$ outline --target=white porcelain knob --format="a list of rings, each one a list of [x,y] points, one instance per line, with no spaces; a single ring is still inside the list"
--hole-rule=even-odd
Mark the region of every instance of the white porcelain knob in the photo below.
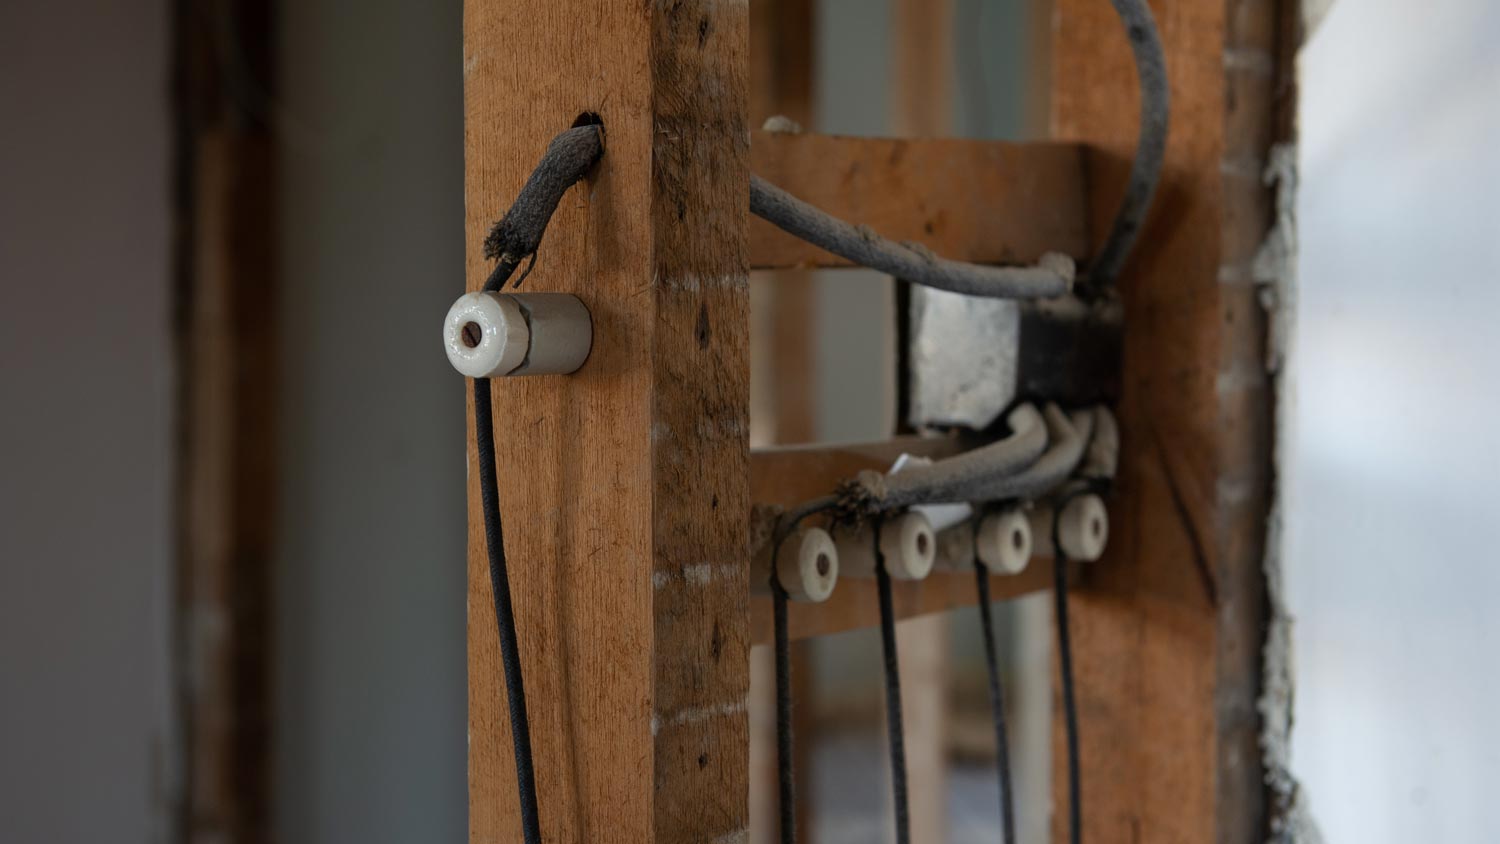
[[[1030,522],[1024,513],[1016,509],[987,514],[982,518],[975,538],[978,558],[992,574],[1015,575],[1024,571],[1032,554],[1033,544]]]
[[[489,292],[473,292],[460,297],[450,309],[445,319],[443,337],[445,350],[449,360],[456,370],[467,377],[486,378],[508,375],[524,361],[530,344],[529,327],[517,303],[511,297]]]
[[[888,574],[896,580],[921,580],[931,572],[936,557],[937,541],[930,520],[923,513],[913,510],[881,521],[879,538],[880,548]],[[841,531],[836,542],[844,575],[854,577],[875,577],[875,558],[872,525],[867,524],[854,531]]]
[[[468,377],[483,378],[535,374],[566,374],[577,370],[587,359],[592,343],[591,315],[581,301],[571,294],[555,293],[506,294],[490,292],[473,292],[460,297],[449,310],[444,322],[443,340],[446,354],[456,370]]]
[[[1109,530],[1108,510],[1098,495],[1083,495],[1071,499],[1056,518],[1057,538],[1069,560],[1093,562],[1101,557],[1107,545]],[[1030,518],[1036,553],[1041,556],[1055,556],[1052,541],[1054,510],[1040,508],[1032,512]]]
[[[822,602],[832,594],[839,574],[839,556],[833,540],[826,530],[819,528],[803,528],[795,531],[783,540],[776,561],[776,578],[790,599],[807,602]]]

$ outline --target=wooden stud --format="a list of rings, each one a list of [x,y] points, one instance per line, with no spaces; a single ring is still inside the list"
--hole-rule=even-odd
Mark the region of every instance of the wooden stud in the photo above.
[[[1082,739],[1085,841],[1244,842],[1263,839],[1262,785],[1255,737],[1263,590],[1260,563],[1270,462],[1267,388],[1263,370],[1264,320],[1245,269],[1271,222],[1256,164],[1264,155],[1273,111],[1271,74],[1246,87],[1226,51],[1254,49],[1274,68],[1273,44],[1239,44],[1243,32],[1274,33],[1279,0],[1226,3],[1203,0],[1158,0],[1152,4],[1164,43],[1172,92],[1172,128],[1155,208],[1120,284],[1126,307],[1124,398],[1118,407],[1123,448],[1108,551],[1077,591],[1072,615]],[[1090,218],[1102,233],[1118,202],[1136,139],[1138,98],[1128,45],[1110,6],[1086,0],[1057,0],[1054,21],[1053,134],[1097,146],[1089,160]],[[1066,805],[1065,767],[1054,765],[1055,806]],[[1054,841],[1066,841],[1066,813],[1054,815]],[[1060,727],[1054,736],[1055,759],[1063,748]]]
[[[802,269],[752,273],[752,298],[758,302],[751,342],[761,365],[752,367],[752,394],[759,399],[752,412],[752,431],[774,444],[809,442],[816,438],[817,426],[815,323],[817,298],[813,275]],[[806,127],[813,124],[812,66],[815,18],[811,0],[752,0],[750,6],[751,126],[759,126],[772,116],[784,116]],[[796,643],[791,649],[791,675],[801,703],[794,710],[793,730],[803,740],[796,742],[793,763],[798,794],[797,837],[809,841],[814,823],[812,760],[816,736],[815,666],[811,643]],[[752,771],[751,803],[766,810],[751,816],[751,835],[769,842],[776,832],[778,794],[775,763]],[[752,755],[774,759],[774,682],[751,688],[751,724],[765,724],[771,729],[752,733],[752,742],[762,742],[761,751],[752,750]],[[771,711],[769,717],[757,717],[758,708]]]
[[[495,382],[501,500],[531,721],[544,838],[550,842],[691,842],[737,839],[746,827],[747,544],[748,158],[745,4],[690,0],[666,5],[605,0],[560,4],[520,0],[466,0],[464,22],[467,277],[469,290],[480,286],[489,268],[478,248],[489,225],[514,198],[552,136],[586,113],[603,119],[607,151],[595,174],[566,196],[553,219],[527,290],[575,292],[589,306],[595,324],[594,352],[576,375]],[[518,841],[518,807],[475,471],[469,487],[470,841]]]

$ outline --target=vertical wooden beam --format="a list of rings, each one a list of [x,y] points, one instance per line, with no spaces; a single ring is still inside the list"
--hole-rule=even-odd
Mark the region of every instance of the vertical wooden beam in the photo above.
[[[1221,224],[1222,250],[1218,275],[1222,332],[1218,368],[1217,521],[1212,534],[1219,547],[1215,713],[1218,737],[1215,819],[1219,844],[1257,844],[1268,839],[1269,807],[1260,741],[1263,723],[1257,706],[1262,690],[1263,647],[1268,617],[1263,563],[1272,484],[1274,386],[1267,372],[1268,319],[1261,305],[1261,287],[1251,267],[1275,220],[1275,196],[1265,177],[1272,145],[1289,137],[1295,94],[1294,55],[1302,4],[1286,0],[1226,0],[1224,142],[1219,168],[1225,208]]]
[[[549,842],[737,840],[746,826],[747,545],[748,475],[746,8],[744,2],[593,0],[563,4],[535,0],[465,0],[464,42],[468,288],[477,289],[489,268],[478,249],[486,229],[514,197],[551,137],[586,112],[603,118],[608,149],[595,174],[567,195],[552,221],[527,289],[576,292],[593,311],[595,336],[590,361],[574,376],[516,379],[495,384],[501,502],[530,711],[544,837]],[[519,840],[518,810],[475,472],[470,471],[470,840],[477,843]]]
[[[749,0],[751,17],[750,28],[751,57],[750,120],[756,128],[774,115],[784,115],[808,128],[813,115],[813,85],[815,18],[812,0]]]
[[[954,10],[952,0],[897,0],[893,9],[892,30],[895,34],[893,80],[893,134],[898,137],[928,137],[946,135],[953,127],[954,55]]]
[[[816,438],[815,361],[816,346],[812,341],[815,318],[815,289],[811,272],[793,270],[772,274],[758,274],[753,281],[763,289],[759,295],[768,303],[770,312],[765,321],[768,373],[773,382],[766,394],[770,400],[763,410],[769,418],[767,444],[809,443]],[[787,116],[807,128],[811,128],[813,95],[812,83],[814,15],[811,0],[750,0],[751,85],[750,94],[752,126],[758,127],[775,115]]]
[[[272,712],[272,561],[275,449],[276,310],[273,141],[270,127],[244,98],[244,79],[229,79],[214,45],[232,40],[243,72],[262,91],[275,91],[272,4],[263,0],[234,0],[226,3],[180,0],[174,6],[174,68],[176,140],[176,314],[179,418],[177,603],[174,618],[183,782],[176,838],[182,841],[248,844],[270,840]]]
[[[1152,3],[1165,45],[1172,93],[1172,128],[1156,207],[1120,284],[1127,311],[1124,397],[1119,409],[1124,447],[1109,552],[1076,595],[1073,618],[1082,738],[1085,839],[1105,841],[1244,842],[1260,836],[1263,803],[1259,760],[1254,749],[1263,599],[1260,559],[1270,468],[1268,394],[1262,357],[1264,324],[1247,267],[1270,224],[1271,209],[1257,175],[1271,137],[1272,91],[1245,83],[1244,72],[1268,78],[1275,66],[1271,49],[1257,39],[1274,39],[1277,0],[1158,0]],[[1091,160],[1094,230],[1103,233],[1117,204],[1137,130],[1138,94],[1126,38],[1109,5],[1088,0],[1057,0],[1054,20],[1052,112],[1055,136],[1097,144],[1101,152]],[[1065,766],[1054,765],[1057,806],[1066,805]],[[1065,840],[1066,814],[1055,815],[1054,840]]]
[[[767,306],[767,313],[756,315],[757,334],[752,343],[765,351],[757,377],[771,380],[766,389],[757,384],[755,393],[765,399],[757,408],[756,427],[765,432],[766,444],[806,443],[816,439],[815,290],[812,273],[801,269],[753,275],[756,298]],[[783,115],[810,129],[813,113],[812,83],[814,19],[812,0],[750,0],[750,124],[758,128],[771,116]],[[755,653],[757,683],[751,703],[756,764],[752,771],[751,794],[759,813],[751,817],[751,833],[769,843],[777,835],[777,796],[774,701],[774,659],[768,647]],[[794,731],[798,738],[793,765],[798,796],[797,834],[800,841],[812,842],[814,810],[813,791],[816,722],[814,645],[797,641],[791,650],[793,684],[802,703],[794,709]]]

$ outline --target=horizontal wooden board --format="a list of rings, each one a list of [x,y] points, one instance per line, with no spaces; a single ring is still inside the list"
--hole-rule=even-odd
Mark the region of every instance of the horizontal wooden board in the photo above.
[[[883,139],[758,131],[752,134],[751,170],[801,199],[854,224],[865,225],[891,240],[918,242],[947,258],[989,264],[1031,263],[1048,250],[1083,259],[1088,253],[1089,237],[1082,149],[1078,144],[1049,142],[1024,144],[956,139]],[[751,266],[758,269],[847,266],[848,262],[785,233],[756,217],[750,227]]]
[[[751,455],[751,497],[756,504],[776,504],[789,507],[830,492],[839,482],[867,469],[886,470],[902,452],[939,459],[957,452],[959,444],[953,439],[906,436],[882,442],[833,446],[802,446],[755,449]],[[875,580],[842,578],[830,599],[820,604],[792,603],[789,608],[789,635],[796,640],[878,625],[879,619]],[[893,582],[893,602],[899,619],[975,605],[976,585],[972,573],[936,571],[920,582]],[[1022,575],[991,578],[991,596],[998,600],[1051,588],[1051,561],[1037,557]],[[751,596],[751,636],[754,644],[769,643],[772,637],[771,600],[764,595]]]

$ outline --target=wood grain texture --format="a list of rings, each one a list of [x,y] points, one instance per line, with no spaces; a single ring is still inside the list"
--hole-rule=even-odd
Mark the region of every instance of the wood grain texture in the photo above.
[[[1268,136],[1246,109],[1270,116],[1269,101],[1243,98],[1226,53],[1247,3],[1216,0],[1158,0],[1152,3],[1164,42],[1172,96],[1172,126],[1157,204],[1120,282],[1127,313],[1124,395],[1119,411],[1123,447],[1109,552],[1074,595],[1073,628],[1083,753],[1084,839],[1097,841],[1244,842],[1260,839],[1262,786],[1253,743],[1263,605],[1260,559],[1270,455],[1262,350],[1264,323],[1251,286],[1228,283],[1268,231],[1269,208],[1234,184],[1232,151],[1264,147]],[[1089,142],[1090,219],[1102,233],[1120,197],[1137,130],[1138,92],[1126,41],[1109,5],[1086,0],[1057,0],[1054,33],[1053,131],[1057,138]],[[1066,801],[1065,768],[1054,765],[1054,796],[1060,808]],[[1066,841],[1066,814],[1054,815],[1054,841]],[[1053,737],[1056,755],[1063,749],[1060,726]]]
[[[1050,250],[1081,258],[1089,251],[1083,153],[1077,145],[1045,142],[1028,144],[947,139],[901,140],[757,132],[752,135],[751,164],[754,172],[805,201],[849,222],[866,225],[891,240],[918,242],[951,259],[992,264],[1030,263]],[[751,266],[762,269],[808,266],[848,266],[847,261],[797,239],[756,218],[750,225]]]
[[[563,4],[521,0],[466,0],[464,29],[467,279],[474,290],[489,270],[478,249],[485,230],[514,197],[551,137],[587,111],[602,117],[607,153],[588,181],[568,193],[552,221],[527,289],[576,292],[592,310],[595,328],[593,353],[575,376],[502,380],[494,385],[502,505],[535,749],[544,838],[550,842],[698,842],[739,837],[746,827],[746,771],[748,431],[746,5],[705,0],[653,3],[600,0]],[[470,841],[508,842],[520,839],[516,795],[475,473],[469,472]]]
[[[809,442],[817,436],[815,342],[817,292],[811,272],[803,269],[753,273],[751,279],[753,308],[767,308],[752,315],[752,437],[765,435],[771,444]],[[815,17],[811,0],[751,0],[750,5],[750,114],[753,127],[778,114],[807,126],[813,122],[812,72]],[[751,729],[750,818],[748,831],[753,841],[770,843],[777,834],[779,794],[775,755],[775,693],[772,671],[759,673],[762,683],[752,683],[748,704]],[[793,763],[798,805],[796,834],[799,840],[810,841],[815,824],[813,755],[817,743],[815,661],[812,642],[799,642],[790,649],[792,683],[799,691],[800,705],[794,709],[793,732],[802,739],[795,744]]]
[[[788,507],[830,492],[838,482],[867,469],[887,469],[901,453],[938,458],[956,453],[961,446],[953,439],[906,436],[882,442],[825,447],[810,446],[757,449],[752,454],[750,468],[751,495],[757,504],[774,504]],[[789,603],[789,635],[794,639],[802,639],[873,626],[880,622],[874,580],[841,578],[831,598],[820,604]],[[920,582],[893,582],[893,596],[897,617],[902,619],[974,605],[977,598],[973,575],[967,571],[936,571]],[[1022,575],[991,578],[992,597],[1000,600],[1051,588],[1051,561],[1036,558]],[[756,594],[751,601],[752,640],[758,644],[772,641],[770,598]]]

